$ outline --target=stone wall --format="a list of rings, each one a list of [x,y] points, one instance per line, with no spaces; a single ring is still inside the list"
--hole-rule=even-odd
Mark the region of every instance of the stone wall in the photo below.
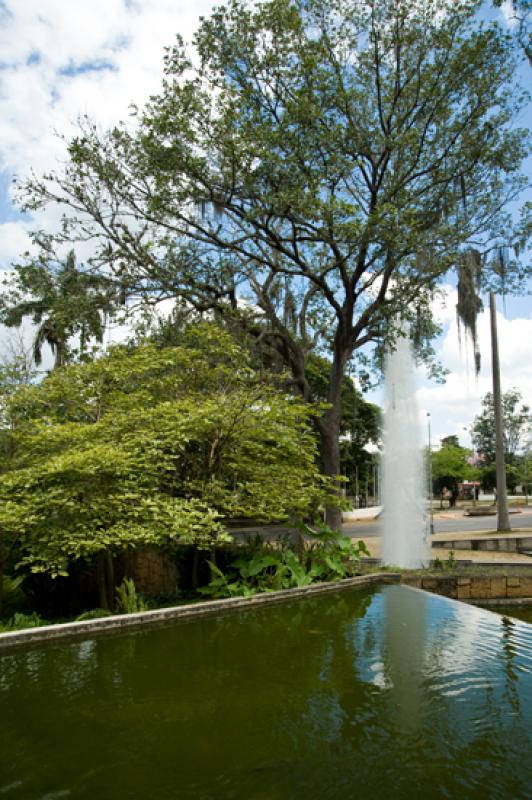
[[[483,538],[475,537],[469,539],[463,536],[458,539],[447,538],[446,540],[434,540],[431,547],[453,550],[465,550],[499,552],[512,552],[525,553],[532,552],[532,536],[528,535],[513,536],[506,534],[502,536],[487,536]]]
[[[402,580],[405,584],[441,595],[461,600],[479,599],[532,598],[532,574],[507,576],[503,575],[486,575],[454,576],[449,575],[437,576],[403,576]]]
[[[178,580],[178,571],[175,559],[157,547],[147,547],[127,553],[124,560],[124,573],[133,579],[137,590],[150,595],[165,594],[170,594],[176,591]]]
[[[145,627],[149,624],[156,625],[162,624],[170,620],[181,620],[212,616],[238,609],[245,609],[285,602],[299,598],[376,584],[400,582],[400,574],[387,572],[351,577],[338,582],[328,582],[312,584],[308,586],[257,594],[251,597],[234,597],[225,599],[195,603],[180,606],[160,608],[136,613],[115,615],[102,618],[51,625],[22,630],[0,633],[0,651],[13,647],[37,645],[45,641],[109,634]]]

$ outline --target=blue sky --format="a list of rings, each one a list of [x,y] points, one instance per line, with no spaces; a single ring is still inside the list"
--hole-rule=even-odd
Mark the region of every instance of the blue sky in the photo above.
[[[64,147],[55,132],[72,133],[78,116],[87,112],[103,129],[128,116],[130,103],[141,105],[160,88],[163,48],[171,43],[176,32],[190,40],[200,15],[208,15],[214,4],[211,0],[87,0],[0,0],[0,268],[6,269],[28,246],[27,230],[33,226],[53,228],[58,219],[51,210],[33,221],[20,215],[10,201],[11,176],[50,170],[64,157]],[[444,323],[444,334],[437,343],[439,357],[450,372],[446,385],[429,383],[421,370],[418,376],[418,402],[422,419],[428,410],[432,414],[434,438],[457,433],[466,444],[468,439],[464,431],[480,408],[480,398],[490,389],[488,317],[482,314],[479,328],[484,367],[476,380],[467,348],[459,349],[456,329],[454,288],[449,285],[446,306],[434,310]],[[518,387],[532,405],[532,297],[507,298],[506,311],[499,318],[503,388]],[[528,108],[519,124],[532,126],[532,108]],[[532,71],[528,66],[521,76],[531,89]],[[7,334],[0,332],[0,359]],[[381,402],[379,391],[372,398]]]

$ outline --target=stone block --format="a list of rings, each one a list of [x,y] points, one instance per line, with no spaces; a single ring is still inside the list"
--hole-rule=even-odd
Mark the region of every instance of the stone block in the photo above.
[[[507,585],[505,576],[498,577],[491,577],[490,581],[491,587],[491,598],[503,598],[507,596]]]
[[[421,589],[422,587],[422,581],[421,577],[407,577],[402,580],[406,585],[416,588]]]
[[[521,597],[532,597],[532,576],[521,576],[520,581],[520,588],[522,593]]]
[[[521,579],[517,577],[511,579],[507,579],[507,597],[521,597],[525,596],[523,590],[521,583]]]
[[[467,584],[457,584],[457,599],[467,599],[471,598],[471,586],[469,581]]]
[[[429,591],[433,591],[437,592],[439,584],[439,579],[435,578],[422,578],[422,588]]]
[[[456,578],[452,577],[447,578],[443,578],[440,582],[438,589],[438,593],[444,596],[453,598],[457,598],[457,589]]]
[[[126,571],[129,576],[133,578],[137,590],[149,594],[172,593],[176,590],[178,579],[178,572],[176,562],[168,554],[156,547],[147,547],[131,552],[128,557]]]
[[[471,581],[471,577],[458,577],[457,580],[457,585],[460,586],[470,586]]]
[[[508,540],[501,538],[497,540],[498,544],[498,549],[499,551],[508,552],[512,550],[509,540]]]
[[[471,592],[471,598],[476,599],[485,599],[491,597],[491,582],[489,577],[477,576],[479,577],[472,577],[470,586]]]

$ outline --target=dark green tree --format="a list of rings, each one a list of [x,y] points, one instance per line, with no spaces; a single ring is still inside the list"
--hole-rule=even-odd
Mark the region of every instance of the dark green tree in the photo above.
[[[527,498],[532,492],[532,435],[528,440],[524,449],[523,453],[518,460],[518,471],[523,490]]]
[[[518,389],[513,388],[503,394],[502,401],[503,413],[504,445],[506,460],[511,464],[526,443],[528,435],[532,432],[532,413],[530,407],[522,401],[522,396]],[[496,451],[494,421],[493,394],[489,392],[483,397],[481,413],[475,417],[471,430],[472,441],[476,451],[483,457],[487,466],[495,462]]]
[[[449,447],[458,448],[460,447],[459,438],[457,435],[449,435],[441,439],[441,444],[442,450]]]
[[[478,470],[471,466],[468,460],[471,455],[471,451],[460,446],[458,436],[449,436],[442,439],[442,445],[440,449],[432,452],[432,468],[433,488],[434,494],[439,494],[443,498],[442,490],[446,487],[454,501],[458,495],[458,484],[463,481],[477,479],[479,475]]]
[[[399,332],[398,318],[411,324],[422,350],[435,329],[428,307],[440,280],[460,262],[462,249],[474,246],[484,255],[497,243],[522,241],[524,227],[515,228],[503,208],[525,184],[519,168],[529,149],[527,135],[513,125],[524,100],[514,86],[515,45],[496,25],[481,25],[476,16],[480,3],[464,0],[444,6],[437,0],[271,0],[254,5],[233,0],[202,21],[194,40],[199,60],[192,62],[180,40],[167,54],[163,89],[138,116],[135,131],[121,125],[102,137],[88,119],[69,147],[70,159],[63,172],[33,179],[22,186],[23,206],[30,210],[58,202],[67,207],[61,237],[70,241],[91,235],[98,245],[91,263],[121,275],[130,292],[175,297],[201,311],[215,309],[219,315],[239,314],[241,322],[280,354],[301,397],[314,401],[308,370],[310,352],[322,352],[330,359],[326,407],[318,421],[324,471],[331,476],[339,474],[343,379],[352,356],[371,343],[392,342]],[[524,267],[516,259],[507,272],[507,286],[523,275]],[[333,508],[327,518],[334,526],[340,518]],[[238,298],[248,299],[245,313],[238,309]]]

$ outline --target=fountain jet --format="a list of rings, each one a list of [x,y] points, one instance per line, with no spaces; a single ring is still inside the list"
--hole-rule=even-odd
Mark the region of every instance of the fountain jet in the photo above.
[[[428,553],[423,481],[424,468],[423,463],[420,422],[415,395],[415,366],[411,342],[406,336],[400,336],[395,351],[386,353],[386,384],[383,476],[382,555],[383,564],[407,568],[419,568],[428,562]]]

